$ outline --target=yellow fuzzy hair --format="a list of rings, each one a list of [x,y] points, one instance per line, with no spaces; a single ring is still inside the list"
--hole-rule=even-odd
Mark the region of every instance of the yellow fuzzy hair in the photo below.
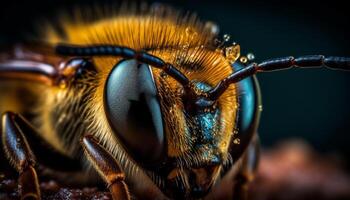
[[[194,15],[182,15],[170,9],[163,8],[159,11],[151,9],[147,12],[139,13],[135,12],[111,14],[104,16],[99,12],[99,19],[91,21],[83,19],[81,12],[74,20],[63,17],[60,23],[64,34],[58,33],[54,28],[48,27],[45,33],[47,42],[54,44],[63,43],[85,45],[104,44],[124,46],[138,50],[144,50],[161,58],[165,61],[171,63],[187,76],[190,80],[204,82],[212,86],[232,73],[230,62],[212,42],[216,36],[206,25],[198,21]],[[127,175],[137,176],[139,168],[131,158],[124,151],[109,126],[103,107],[103,90],[108,75],[111,70],[121,58],[115,57],[93,57],[98,72],[91,98],[86,105],[87,118],[89,122],[89,129],[117,159]],[[167,99],[171,103],[161,105],[166,123],[166,134],[169,156],[184,156],[191,146],[189,138],[185,134],[185,128],[192,128],[183,111],[184,107],[180,95],[181,85],[172,78],[161,76],[161,69],[152,69],[161,100]],[[221,110],[221,123],[219,132],[214,134],[218,134],[220,150],[225,156],[234,132],[237,106],[236,90],[235,85],[231,85],[217,102]],[[75,94],[62,95],[62,89],[58,94],[64,97]]]

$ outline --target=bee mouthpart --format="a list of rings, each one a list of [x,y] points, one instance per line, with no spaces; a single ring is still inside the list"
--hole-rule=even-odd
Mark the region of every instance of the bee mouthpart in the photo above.
[[[177,195],[181,194],[182,195],[189,196],[197,198],[204,197],[208,193],[218,176],[221,166],[219,165],[213,165],[204,167],[197,168],[183,169],[177,168],[173,169],[168,175],[167,179],[170,187],[172,191],[171,192],[172,194]]]

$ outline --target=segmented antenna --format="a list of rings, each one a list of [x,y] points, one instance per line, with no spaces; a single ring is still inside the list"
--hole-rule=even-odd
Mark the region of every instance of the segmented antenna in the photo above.
[[[72,56],[118,56],[122,57],[126,59],[135,59],[139,61],[153,66],[154,67],[161,69],[180,83],[184,86],[189,85],[189,79],[185,75],[175,68],[172,64],[164,62],[163,60],[157,57],[146,52],[139,52],[127,47],[111,45],[101,45],[87,46],[81,47],[83,46],[62,45],[58,45],[55,52],[61,55]]]
[[[315,68],[324,67],[332,69],[350,71],[350,57],[326,57],[322,55],[309,55],[295,58],[291,56],[267,60],[260,63],[253,63],[244,68],[233,73],[218,83],[214,88],[207,92],[200,94],[196,93],[190,80],[181,72],[172,65],[172,64],[164,62],[161,58],[157,57],[146,52],[139,52],[127,47],[112,45],[102,45],[86,46],[58,45],[55,50],[58,54],[70,56],[120,56],[127,59],[135,59],[139,61],[153,66],[154,67],[161,69],[176,80],[183,85],[188,99],[192,99],[194,101],[202,100],[206,99],[206,101],[211,102],[217,100],[226,90],[231,84],[234,84],[246,78],[254,75],[260,72],[268,72],[293,68]]]
[[[293,68],[314,68],[325,67],[331,69],[339,70],[350,71],[350,57],[326,57],[322,55],[309,55],[295,58],[291,56],[267,60],[260,63],[253,63],[242,69],[237,71],[230,75],[226,78],[221,81],[211,90],[207,92],[208,98],[213,101],[219,98],[225,91],[230,85],[238,82],[244,79],[260,72],[268,72],[281,70],[285,70]]]

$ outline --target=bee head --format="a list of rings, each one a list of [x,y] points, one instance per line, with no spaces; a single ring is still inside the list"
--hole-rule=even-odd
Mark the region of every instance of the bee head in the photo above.
[[[222,169],[222,165],[229,159],[228,148],[234,126],[236,97],[234,87],[230,88],[220,99],[215,100],[208,98],[207,92],[212,89],[213,81],[203,79],[207,74],[215,72],[204,68],[195,73],[189,84],[184,86],[160,69],[153,68],[149,65],[133,60],[122,60],[109,72],[104,91],[104,108],[110,126],[126,151],[138,164],[151,173],[163,180],[170,195],[174,196],[179,190],[183,194],[194,196],[203,196],[217,180]],[[219,76],[217,80],[223,78]]]
[[[99,73],[96,89],[89,103],[89,116],[92,120],[90,129],[93,133],[115,157],[132,183],[139,182],[138,174],[134,169],[145,172],[162,191],[173,197],[183,198],[202,197],[218,179],[224,167],[231,159],[229,151],[232,147],[232,141],[238,137],[237,132],[238,100],[236,84],[227,79],[234,71],[231,65],[239,56],[239,45],[222,50],[214,40],[219,29],[214,23],[200,23],[194,15],[186,16],[172,12],[157,12],[149,15],[125,17],[99,22],[94,26],[79,28],[67,28],[68,42],[75,44],[95,44],[90,46],[60,45],[55,49],[60,55],[91,57]]]
[[[126,58],[115,64],[104,79],[102,105],[105,117],[99,115],[103,121],[107,121],[108,133],[101,133],[103,139],[110,148],[116,148],[121,149],[113,152],[120,162],[124,163],[125,155],[146,171],[153,180],[162,180],[157,185],[166,190],[165,192],[172,196],[181,195],[203,197],[217,180],[224,165],[230,161],[229,147],[235,134],[238,105],[235,84],[226,85],[225,80],[233,71],[231,64],[220,52],[204,47],[194,47],[184,51],[162,50],[150,50],[149,53],[139,52],[132,49],[118,46],[99,46],[82,48],[78,47],[58,46],[57,50],[60,54],[85,56],[104,55],[118,55]],[[102,120],[98,120],[97,128]]]

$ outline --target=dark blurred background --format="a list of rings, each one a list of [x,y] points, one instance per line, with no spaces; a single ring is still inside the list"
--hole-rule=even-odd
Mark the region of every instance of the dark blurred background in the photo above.
[[[205,1],[195,0],[169,1],[161,0],[155,2],[164,2],[182,10],[195,11],[202,20],[210,20],[216,22],[220,26],[221,34],[228,33],[234,41],[240,44],[243,54],[254,52],[257,61],[281,56],[294,55],[316,54],[350,56],[350,17],[348,3],[333,0],[327,2],[299,0],[289,1],[266,0],[262,1]],[[315,70],[294,70],[258,75],[262,89],[264,109],[259,130],[263,146],[270,146],[283,139],[294,138],[303,138],[319,151],[323,153],[341,155],[346,159],[349,168],[350,152],[349,144],[350,140],[350,73],[321,69]],[[11,43],[20,41],[35,30],[37,20],[54,18],[56,13],[61,9],[67,9],[79,4],[113,3],[117,1],[67,0],[32,0],[28,1],[8,0],[1,3],[0,10],[0,44]]]

